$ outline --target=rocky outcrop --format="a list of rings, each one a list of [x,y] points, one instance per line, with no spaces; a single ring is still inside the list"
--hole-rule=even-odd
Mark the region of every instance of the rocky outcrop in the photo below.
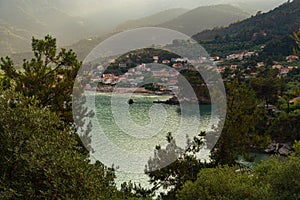
[[[198,98],[199,99],[194,99],[184,98],[179,100],[176,96],[174,96],[169,99],[165,101],[155,101],[152,103],[162,103],[172,105],[179,105],[181,103],[197,103],[207,105],[211,104],[211,103],[210,99],[204,98],[204,97],[200,99]]]
[[[173,105],[179,105],[179,102],[177,97],[175,96],[174,96],[169,99],[165,101],[157,100],[158,101],[153,101],[153,103],[159,103]]]
[[[166,102],[164,103],[171,105],[178,105],[179,103],[179,101],[177,97],[175,96],[171,97],[170,99],[166,100]]]
[[[271,154],[278,154],[283,156],[287,156],[292,152],[291,149],[291,144],[287,143],[277,143],[273,142],[273,143],[269,145],[267,149],[265,149],[265,152]]]

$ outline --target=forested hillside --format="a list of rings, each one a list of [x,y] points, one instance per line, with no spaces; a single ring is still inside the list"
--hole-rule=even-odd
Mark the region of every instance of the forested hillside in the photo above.
[[[262,55],[276,57],[291,54],[293,49],[296,45],[291,37],[292,33],[299,30],[300,26],[300,0],[294,0],[293,2],[285,3],[277,8],[267,13],[258,13],[250,18],[237,23],[232,24],[225,28],[215,28],[212,30],[207,30],[194,35],[193,38],[203,44],[211,54],[217,54],[221,56],[233,52],[239,51],[244,49],[247,50],[261,47],[261,45],[266,45]]]

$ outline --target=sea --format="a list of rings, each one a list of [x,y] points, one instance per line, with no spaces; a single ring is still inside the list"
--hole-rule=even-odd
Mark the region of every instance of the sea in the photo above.
[[[91,145],[94,151],[91,154],[91,160],[98,160],[107,166],[115,168],[116,177],[115,181],[118,188],[124,182],[130,182],[139,184],[144,188],[152,187],[149,183],[149,178],[144,172],[148,164],[149,159],[154,157],[154,151],[158,144],[162,148],[166,147],[168,143],[166,137],[171,132],[177,146],[183,149],[187,146],[187,141],[203,131],[207,132],[212,131],[218,120],[216,117],[211,115],[212,105],[189,104],[185,105],[170,105],[153,103],[156,101],[164,101],[172,97],[168,95],[132,94],[90,93],[87,97],[87,106],[92,109],[95,115],[92,121],[91,136]],[[199,159],[209,162],[210,150],[205,144],[197,155]],[[128,103],[129,98],[133,100],[133,104]],[[171,160],[166,165],[170,164],[175,160]]]

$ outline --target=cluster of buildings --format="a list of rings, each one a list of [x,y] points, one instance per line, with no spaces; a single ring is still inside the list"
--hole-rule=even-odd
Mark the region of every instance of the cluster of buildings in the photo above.
[[[250,66],[246,68],[235,64],[233,64],[226,66],[221,66],[217,67],[217,70],[221,73],[225,73],[225,71],[229,72],[231,77],[235,77],[236,76],[235,71],[236,73],[236,70],[243,73],[241,74],[246,78],[255,77],[257,74],[256,70],[263,67],[266,65],[262,62],[258,62],[256,66]],[[275,64],[271,67],[274,69],[278,69],[279,71],[279,77],[286,77],[289,72],[295,68],[298,68],[298,66],[284,66],[279,64]],[[226,60],[231,61],[229,60],[237,59],[242,60],[246,58],[250,57],[257,54],[254,52],[249,52],[245,51],[240,53],[234,54],[227,56]],[[290,55],[286,57],[286,63],[291,63],[295,62],[299,60],[299,57],[295,55]],[[215,61],[219,62],[216,64],[221,63],[225,61],[220,59]]]
[[[97,82],[101,82],[105,84],[120,84],[126,87],[136,86],[140,86],[144,84],[157,82],[156,83],[162,85],[167,86],[167,89],[176,89],[178,81],[179,71],[184,69],[197,70],[201,67],[206,66],[209,68],[218,70],[220,73],[229,72],[231,77],[236,77],[235,71],[237,70],[241,72],[245,78],[255,77],[258,73],[252,67],[244,68],[240,68],[237,64],[232,64],[228,66],[217,66],[226,60],[229,61],[239,59],[237,60],[241,60],[257,55],[257,52],[244,51],[236,54],[227,55],[226,59],[221,59],[217,56],[209,57],[200,56],[197,60],[189,60],[186,58],[178,58],[164,59],[160,60],[159,56],[153,56],[153,64],[141,64],[136,67],[129,69],[125,74],[118,76],[111,74],[107,74],[105,73],[101,75],[95,76],[95,74],[92,76],[94,77],[92,81]],[[272,65],[273,69],[279,69],[280,73],[280,77],[285,77],[293,69],[298,67],[296,66],[291,66],[285,67],[278,64]],[[299,60],[299,57],[294,55],[290,55],[286,57],[286,61],[289,63]],[[265,66],[263,62],[259,62],[254,68],[257,69]],[[119,66],[121,68],[127,68],[127,63],[120,63]],[[96,67],[98,71],[102,71],[105,69],[100,65]],[[170,67],[163,67],[159,64],[162,64]],[[195,63],[199,64],[203,64],[202,66],[198,65],[195,65]],[[155,66],[155,63],[159,65]]]
[[[234,59],[243,60],[245,58],[250,58],[250,57],[258,55],[257,52],[242,51],[242,52],[234,54],[228,55],[226,58],[226,60],[236,60]]]
[[[153,64],[145,64],[143,63],[133,68],[128,69],[128,70],[125,74],[118,76],[111,74],[103,74],[99,77],[94,75],[94,79],[97,79],[101,82],[105,84],[121,84],[125,86],[136,86],[142,83],[146,83],[150,81],[155,81],[159,84],[167,85],[168,86],[174,88],[178,81],[177,78],[180,70],[187,69],[195,69],[195,67],[191,65],[189,60],[186,58],[171,58],[170,60],[166,59],[160,60],[159,56],[153,56]],[[119,63],[119,68],[127,68],[127,63]],[[103,66],[100,65],[96,68],[100,71],[103,71]],[[154,64],[162,64],[166,67],[159,65]]]
[[[276,64],[271,67],[274,69],[278,69],[280,72],[280,77],[286,77],[289,72],[295,68],[298,68],[298,66],[289,66],[285,67],[279,64]]]
[[[159,85],[164,85],[166,90],[168,89],[171,90],[178,89],[177,85],[178,81],[177,78],[179,74],[179,72],[174,69],[166,67],[161,67],[150,64],[149,65],[145,64],[141,64],[134,68],[130,68],[125,74],[118,76],[117,76],[113,74],[104,74],[103,73],[101,77],[97,77],[95,78],[99,78],[100,82],[107,84],[117,84],[126,87],[134,87],[139,86],[150,83],[155,83]]]
[[[226,69],[230,72],[230,76],[233,78],[236,76],[235,71],[237,70],[241,71],[243,76],[247,79],[251,77],[253,77],[257,76],[258,73],[255,71],[251,71],[251,68],[243,69],[239,69],[237,65],[230,65],[232,66],[224,67],[219,67],[217,68],[220,73],[224,73],[226,70]],[[290,66],[286,67],[277,64],[272,66],[273,69],[278,69],[279,71],[279,78],[282,77],[286,77],[288,73],[292,70],[299,67],[295,66]],[[255,66],[258,67],[258,68],[263,66]],[[246,71],[250,71],[248,72],[246,74]]]

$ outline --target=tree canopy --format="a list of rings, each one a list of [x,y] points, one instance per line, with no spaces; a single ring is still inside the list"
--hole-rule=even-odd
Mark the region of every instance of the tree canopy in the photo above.
[[[63,49],[57,54],[56,40],[49,36],[41,40],[33,38],[32,43],[34,58],[30,61],[24,60],[23,69],[17,69],[10,58],[1,58],[1,68],[3,72],[0,78],[0,142],[0,199],[101,199],[105,200],[138,199],[135,194],[129,194],[117,189],[114,180],[115,176],[113,168],[109,168],[98,161],[92,163],[81,142],[72,125],[73,121],[71,95],[76,74],[81,64],[76,58],[76,54],[72,51]],[[88,112],[81,107],[83,113]]]
[[[5,199],[107,199],[117,191],[114,185],[114,174],[112,170],[104,166],[98,162],[94,164],[90,164],[86,156],[82,154],[75,149],[77,142],[75,138],[70,134],[68,128],[62,126],[58,117],[48,109],[40,107],[38,102],[35,97],[25,97],[21,94],[9,90],[1,93],[0,104],[0,139],[1,143],[0,150],[0,195]]]
[[[43,107],[48,107],[52,111],[56,112],[58,115],[64,122],[69,123],[73,121],[71,109],[72,110],[71,97],[74,81],[81,64],[77,59],[76,54],[71,50],[62,49],[58,52],[56,44],[56,39],[48,35],[43,39],[38,39],[32,38],[32,49],[34,56],[30,61],[24,60],[22,68],[19,71],[17,68],[9,57],[1,58],[1,62],[0,66],[4,73],[4,76],[10,80],[16,91],[20,92],[25,96],[35,96],[35,97]]]
[[[251,173],[244,173],[237,167],[220,166],[215,168],[207,169],[202,169],[198,174],[197,180],[193,182],[192,181],[188,181],[184,184],[182,189],[177,191],[176,199],[183,200],[200,200],[204,199],[211,200],[217,199],[236,200],[244,199],[251,200],[261,199],[263,200],[276,199],[280,200],[284,199],[289,200],[299,199],[300,195],[300,184],[299,180],[300,176],[299,170],[300,162],[299,151],[300,144],[299,142],[294,145],[295,152],[287,158],[281,160],[278,156],[273,157],[268,160],[261,163]]]
[[[250,144],[260,144],[263,146],[267,140],[269,139],[262,134],[257,132],[256,128],[258,124],[262,119],[264,115],[264,107],[259,106],[260,102],[256,97],[255,93],[249,86],[244,83],[239,84],[237,80],[233,82],[227,84],[227,106],[228,104],[227,114],[224,126],[220,137],[216,145],[212,151],[212,158],[216,164],[226,165],[225,164],[231,165],[235,165],[238,155],[243,155],[247,156],[251,149],[249,147]]]

